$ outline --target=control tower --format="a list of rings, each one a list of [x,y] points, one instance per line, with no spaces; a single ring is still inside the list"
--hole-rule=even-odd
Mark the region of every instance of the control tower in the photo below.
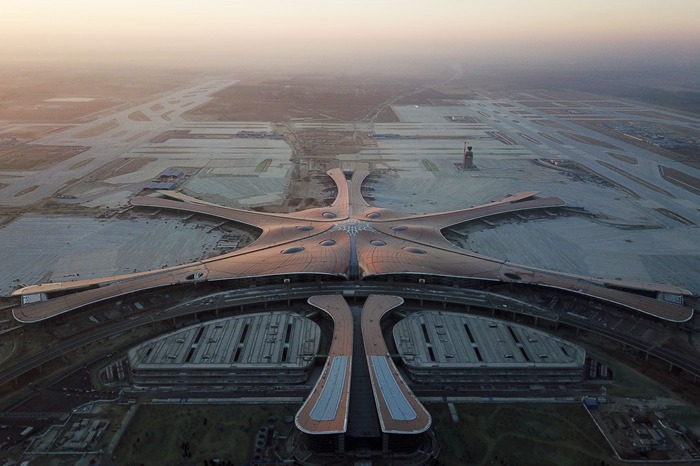
[[[462,170],[470,170],[475,168],[473,159],[474,155],[472,150],[472,146],[468,146],[468,142],[465,141],[465,147],[464,151],[463,160],[461,167]]]

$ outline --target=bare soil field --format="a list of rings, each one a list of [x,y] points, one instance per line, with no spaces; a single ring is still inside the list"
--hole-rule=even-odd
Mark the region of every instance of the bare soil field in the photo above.
[[[5,170],[29,170],[46,168],[61,162],[81,153],[89,148],[82,146],[56,146],[23,144],[20,144],[12,146],[0,148],[0,163]]]
[[[88,179],[82,181],[77,185],[72,187],[72,191],[74,191],[78,188],[87,188],[87,186],[83,186],[83,183],[92,184],[114,177],[131,173],[137,172],[143,167],[156,160],[156,159],[143,157],[145,158],[122,158],[113,160],[105,164],[98,169],[91,173]]]
[[[339,154],[355,153],[366,147],[372,147],[376,146],[376,142],[363,133],[357,133],[326,130],[305,130],[296,133],[300,140],[300,144],[303,154],[310,157],[334,157]]]
[[[437,87],[423,90],[401,99],[396,102],[397,105],[458,105],[457,101],[464,100],[468,100],[483,99],[483,97],[464,88],[460,87],[437,86]]]
[[[185,113],[187,118],[197,121],[264,121],[279,122],[303,118],[351,121],[363,118],[378,106],[394,97],[411,92],[423,84],[417,80],[405,79],[401,81],[397,80],[367,77],[325,77],[301,76],[287,78],[265,79],[247,79],[217,93],[212,101]]]
[[[120,159],[115,161],[116,166],[109,175],[109,177],[114,177],[126,174],[138,172],[141,168],[157,160],[154,158],[147,158],[141,157],[139,158],[134,158]],[[119,161],[122,164],[118,164]]]
[[[569,101],[576,101],[589,100],[593,98],[599,98],[599,96],[586,92],[573,89],[560,90],[556,89],[548,89],[532,92],[534,95],[546,99],[566,101],[567,105]]]
[[[627,143],[667,158],[671,160],[678,161],[690,166],[695,167],[699,166],[700,162],[700,155],[695,151],[689,151],[679,148],[672,150],[666,149],[654,144],[608,129],[603,125],[614,123],[614,120],[604,121],[597,121],[577,120],[576,124],[613,138]],[[683,129],[687,132],[698,137],[698,133],[695,133],[687,129]],[[665,125],[669,128],[679,128],[678,126],[672,125]]]
[[[33,185],[16,193],[15,196],[15,197],[19,197],[23,195],[27,194],[35,190],[40,186],[38,185]]]
[[[671,193],[664,189],[654,184],[643,179],[633,175],[620,168],[615,165],[599,160],[598,159],[597,163],[609,169],[614,171],[627,178],[637,183],[655,191],[673,198],[673,196]]]
[[[534,123],[541,124],[541,125],[556,128],[567,129],[566,127],[556,122],[549,120],[533,120]]]
[[[137,111],[132,113],[127,117],[131,120],[134,121],[151,121],[151,119],[142,112],[141,111]]]
[[[142,70],[136,73],[115,69],[67,69],[39,67],[19,67],[0,70],[0,120],[7,120],[17,122],[63,122],[84,123],[112,108],[135,104],[148,101],[167,91],[184,85],[192,81],[193,75]],[[50,101],[57,98],[64,99],[59,101]]]
[[[519,100],[518,103],[528,107],[542,110],[543,109],[560,108],[553,103],[549,101],[529,100]]]
[[[9,108],[0,108],[0,119],[4,119],[17,122],[23,121],[40,122],[79,122],[83,118],[88,116],[111,108],[117,106],[119,102],[106,99],[97,99],[87,102],[63,102],[59,104],[52,104],[41,99],[41,97],[23,96],[24,103],[17,104]]]
[[[635,157],[627,155],[620,154],[609,152],[607,152],[607,155],[617,160],[633,165],[637,165],[639,160]]]
[[[659,166],[660,173],[664,179],[691,192],[700,195],[700,179],[688,174],[669,167]]]
[[[14,138],[20,141],[30,141],[49,134],[63,130],[67,126],[61,125],[49,125],[43,124],[41,125],[23,125],[15,127],[14,126],[4,131],[0,132],[0,141],[3,139],[10,140]]]
[[[70,167],[70,170],[75,170],[83,166],[87,165],[95,160],[94,156],[90,158],[86,159],[79,162]]]
[[[387,106],[378,113],[376,119],[375,117],[375,122],[382,123],[394,123],[400,121],[390,106]]]
[[[594,118],[598,115],[590,111],[587,111],[584,109],[573,110],[568,108],[556,107],[558,108],[548,108],[538,109],[544,113],[558,117],[568,120],[574,120],[582,118]]]
[[[624,113],[635,116],[653,118],[665,120],[669,119],[669,115],[660,112],[650,111],[625,111]],[[695,121],[688,119],[680,118],[677,116],[672,117],[674,120],[688,123],[692,123]]]
[[[126,142],[132,142],[141,138],[146,134],[149,132],[147,131],[143,131],[145,132],[141,132],[135,135],[130,137],[131,138],[126,139]]]
[[[557,131],[557,133],[568,138],[581,143],[593,145],[601,147],[608,149],[622,151],[622,149],[618,147],[603,141],[597,140],[597,139],[574,133],[563,131]]]
[[[631,107],[631,105],[615,100],[600,100],[590,101],[590,100],[586,102],[593,107],[606,108],[627,108]]]
[[[114,119],[106,122],[80,132],[75,134],[75,138],[88,138],[92,137],[97,136],[105,132],[118,127],[119,123]]]

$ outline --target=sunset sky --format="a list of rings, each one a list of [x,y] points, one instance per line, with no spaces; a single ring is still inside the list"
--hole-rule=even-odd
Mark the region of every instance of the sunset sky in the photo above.
[[[391,57],[489,59],[616,59],[628,57],[685,62],[700,61],[700,0],[597,0],[579,1],[557,0],[447,0],[421,1],[391,0],[260,0],[255,2],[230,0],[3,0],[0,18],[0,61],[19,61],[165,63],[282,63],[326,60],[330,62]]]

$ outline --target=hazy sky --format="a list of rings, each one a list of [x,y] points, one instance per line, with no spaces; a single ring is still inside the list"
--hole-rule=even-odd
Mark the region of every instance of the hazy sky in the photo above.
[[[700,61],[700,0],[351,0],[117,0],[2,0],[0,20],[0,61],[33,60],[134,63],[148,61],[163,63],[201,64],[210,61],[223,66],[249,63],[255,60],[271,63],[371,60],[386,57],[462,57],[467,60],[488,57],[495,60],[524,59],[571,59],[645,57],[654,60],[661,58],[675,62]]]

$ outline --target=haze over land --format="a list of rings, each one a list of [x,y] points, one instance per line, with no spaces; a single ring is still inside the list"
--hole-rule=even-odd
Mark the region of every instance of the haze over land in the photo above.
[[[84,0],[53,2],[42,0],[9,0],[4,2],[0,28],[0,68],[6,72],[3,80],[13,82],[16,71],[59,81],[71,73],[100,72],[121,77],[166,69],[170,75],[225,74],[241,78],[248,72],[393,76],[402,80],[409,77],[436,83],[460,73],[469,87],[501,90],[530,88],[571,89],[632,99],[700,114],[700,2],[693,0],[629,0],[574,2],[547,0],[440,0],[433,2],[409,2],[393,0],[323,1],[319,0],[250,2],[154,0],[145,3],[132,0],[91,2]]]
[[[37,62],[134,65],[139,64],[209,67],[238,70],[245,67],[288,68],[323,68],[388,63],[454,59],[479,63],[589,63],[602,60],[623,65],[637,64],[678,66],[697,65],[700,54],[700,3],[694,0],[628,0],[579,2],[498,0],[411,2],[389,0],[328,2],[318,0],[249,2],[154,0],[145,3],[132,0],[91,2],[84,0],[53,2],[38,0],[10,0],[3,3],[3,16],[0,20],[0,54],[2,62]]]

